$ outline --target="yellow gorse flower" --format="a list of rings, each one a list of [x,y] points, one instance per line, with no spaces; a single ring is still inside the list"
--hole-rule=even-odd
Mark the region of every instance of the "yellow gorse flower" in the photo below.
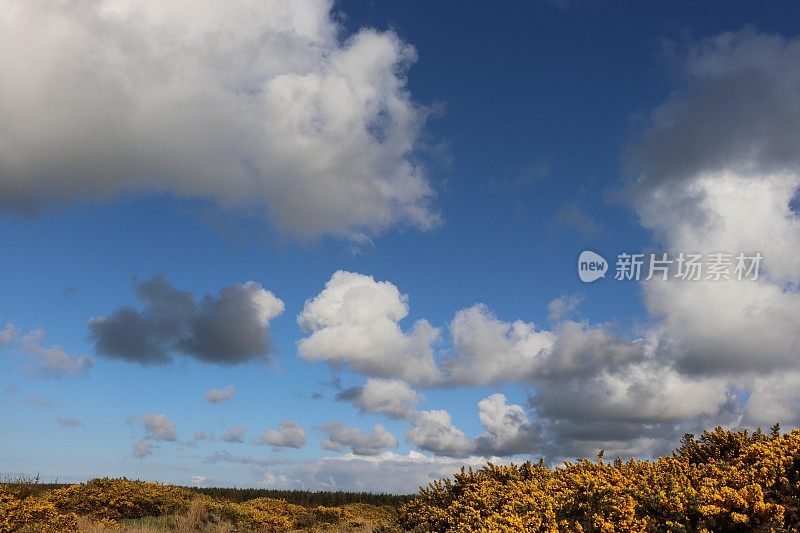
[[[797,531],[800,526],[800,429],[781,436],[776,426],[770,436],[761,432],[729,431],[720,428],[704,433],[698,441],[691,435],[685,436],[682,446],[672,455],[651,461],[634,460],[605,463],[600,455],[597,462],[581,460],[550,469],[540,462],[506,466],[488,465],[480,470],[462,469],[452,480],[436,481],[420,491],[420,496],[400,509],[400,522],[405,529],[413,531],[464,532],[604,532]]]

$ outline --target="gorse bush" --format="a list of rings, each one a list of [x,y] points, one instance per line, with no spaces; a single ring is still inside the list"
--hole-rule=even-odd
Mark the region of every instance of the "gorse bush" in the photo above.
[[[373,506],[366,504],[350,504],[337,507],[316,506],[306,507],[271,498],[255,498],[240,503],[210,497],[186,488],[148,482],[102,478],[83,483],[52,489],[30,497],[27,491],[12,485],[0,486],[0,533],[20,532],[59,533],[73,531],[125,531],[126,523],[150,517],[168,517],[168,520],[159,520],[157,525],[143,526],[139,524],[130,527],[137,531],[240,531],[283,532],[292,530],[335,531],[370,531],[364,527],[392,523],[394,518],[394,508]]]
[[[77,516],[72,513],[62,513],[51,503],[28,496],[24,496],[17,491],[0,486],[0,532],[4,533],[23,530],[23,528],[40,533],[59,533],[77,530]]]
[[[421,490],[418,497],[401,508],[399,522],[404,529],[415,531],[452,531],[609,532],[798,531],[800,524],[800,430],[781,436],[776,426],[769,436],[761,432],[729,431],[719,428],[703,434],[699,439],[686,434],[680,448],[670,456],[651,461],[639,460],[604,462],[601,454],[596,462],[583,460],[550,469],[541,462],[507,466],[489,465],[477,471],[462,469],[452,480],[438,481]]]

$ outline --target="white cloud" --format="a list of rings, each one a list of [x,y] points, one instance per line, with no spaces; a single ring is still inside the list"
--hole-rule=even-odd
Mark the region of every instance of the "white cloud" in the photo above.
[[[153,445],[151,441],[144,439],[135,444],[132,451],[133,456],[140,459],[153,454]]]
[[[796,355],[800,347],[800,294],[795,290],[787,290],[787,284],[800,282],[800,256],[793,251],[800,247],[800,219],[788,209],[793,192],[800,184],[800,171],[796,175],[747,176],[728,172],[701,176],[683,186],[702,196],[693,207],[707,222],[699,226],[694,221],[664,215],[664,211],[681,199],[675,195],[659,194],[658,206],[642,202],[639,212],[644,222],[663,234],[664,244],[675,252],[697,250],[735,254],[760,252],[764,257],[761,275],[758,281],[702,281],[689,283],[653,282],[645,284],[644,295],[650,313],[660,318],[664,325],[663,348],[671,352],[685,371],[695,373],[734,374],[744,372],[768,373],[778,369],[798,369]]]
[[[375,425],[369,434],[363,433],[360,429],[353,427],[348,427],[338,423],[330,423],[321,428],[329,435],[323,442],[323,447],[327,450],[339,451],[348,446],[355,455],[376,455],[385,449],[398,447],[398,443],[395,437],[381,425]]]
[[[221,389],[210,389],[205,395],[205,400],[209,402],[214,404],[218,403],[232,400],[235,394],[235,387],[232,385],[228,385]]]
[[[275,450],[287,447],[294,448],[300,448],[306,443],[306,437],[304,429],[294,421],[284,421],[278,430],[270,429],[266,431],[254,441],[257,444],[271,445]]]
[[[421,449],[433,452],[438,455],[454,457],[462,457],[470,454],[473,450],[473,444],[467,436],[459,429],[453,425],[451,416],[446,410],[430,410],[418,412],[412,426],[406,434],[406,440]]]
[[[146,439],[165,441],[175,441],[177,438],[177,431],[175,423],[167,416],[163,414],[148,413],[140,416],[139,419],[144,426]]]
[[[438,331],[425,320],[418,320],[407,333],[402,330],[400,323],[408,314],[407,296],[401,294],[396,286],[388,282],[377,282],[370,276],[338,270],[330,279],[321,293],[307,302],[298,319],[300,326],[311,334],[297,343],[300,356],[311,361],[324,361],[334,365],[345,364],[357,372],[372,376],[401,378],[411,383],[424,384],[436,383],[441,377],[434,361],[432,344],[438,337]]]
[[[183,196],[209,198],[225,208],[264,209],[280,231],[301,237],[375,234],[397,224],[429,229],[438,219],[428,206],[433,194],[422,168],[412,157],[426,113],[412,102],[404,76],[416,51],[393,33],[364,29],[342,40],[341,29],[330,16],[331,0],[269,1],[264,2],[199,0],[164,3],[158,0],[103,0],[85,4],[8,0],[0,17],[0,66],[5,82],[0,89],[0,114],[5,118],[0,142],[0,203],[17,210],[78,197],[107,198],[124,191],[167,191]]]
[[[487,431],[476,439],[476,450],[485,455],[505,456],[519,454],[532,454],[542,449],[543,440],[541,434],[541,429],[538,425],[531,423],[521,406],[507,403],[505,395],[496,393],[489,396],[478,403],[480,421]]]
[[[240,443],[244,442],[244,436],[246,432],[246,427],[235,427],[228,430],[222,437],[223,442],[236,443]]]
[[[337,399],[351,401],[363,412],[386,415],[392,418],[401,419],[407,419],[413,416],[416,404],[419,400],[419,394],[402,380],[394,379],[369,378],[363,387],[357,387],[343,391],[337,395]]]
[[[709,407],[741,424],[796,424],[800,368],[796,354],[800,348],[800,254],[800,219],[790,205],[800,186],[800,159],[798,149],[800,122],[796,102],[800,94],[800,39],[789,40],[747,29],[740,32],[719,34],[687,48],[682,66],[690,90],[678,90],[653,113],[653,125],[633,152],[639,171],[628,191],[643,226],[653,231],[665,250],[675,253],[761,253],[764,257],[759,281],[712,281],[682,282],[653,280],[644,284],[644,297],[649,313],[660,321],[650,336],[661,360],[673,361],[678,374],[672,378],[675,389],[686,388],[684,401],[702,401],[702,396],[711,396]],[[732,408],[720,406],[720,392],[737,393],[746,400]],[[697,383],[691,390],[680,383]]]
[[[555,339],[552,332],[537,330],[534,324],[518,320],[511,323],[500,321],[481,303],[457,312],[449,328],[456,354],[445,362],[449,381],[454,383],[483,384],[496,383],[510,380],[517,381],[525,381],[529,380],[547,349],[551,347]]]
[[[777,422],[781,423],[784,428],[800,426],[800,370],[790,371],[755,378],[745,405],[745,421],[750,424],[762,427],[768,427]]]
[[[22,347],[25,353],[31,360],[36,362],[36,366],[31,369],[34,374],[43,377],[61,377],[67,375],[83,375],[92,367],[92,359],[86,356],[72,356],[57,345],[43,346],[45,333],[43,329],[37,329],[26,335],[21,339]]]

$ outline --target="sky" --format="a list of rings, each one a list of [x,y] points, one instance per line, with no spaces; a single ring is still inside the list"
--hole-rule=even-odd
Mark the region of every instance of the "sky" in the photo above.
[[[800,8],[792,2],[612,2],[569,0],[516,3],[328,1],[5,0],[0,19],[0,240],[3,253],[0,286],[0,473],[69,482],[116,475],[178,484],[408,493],[465,465],[545,459],[550,464],[581,457],[653,457],[673,450],[682,435],[713,428],[797,427],[800,421],[800,38],[795,24]],[[643,257],[642,276],[619,275],[623,254]],[[584,250],[604,264],[601,278],[579,270]],[[700,279],[683,276],[683,258],[700,255]],[[647,279],[655,258],[668,260],[670,266]],[[753,269],[736,271],[740,256]]]

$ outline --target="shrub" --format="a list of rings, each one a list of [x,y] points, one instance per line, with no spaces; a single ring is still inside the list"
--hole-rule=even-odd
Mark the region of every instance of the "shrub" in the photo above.
[[[716,428],[697,439],[687,434],[680,448],[670,456],[651,461],[603,462],[601,454],[597,462],[583,460],[551,469],[541,463],[504,466],[489,465],[477,471],[462,469],[452,480],[436,481],[420,491],[419,497],[400,508],[399,523],[409,531],[549,531],[610,532],[797,531],[800,502],[800,429],[781,437],[776,427],[769,436],[760,432],[732,431]]]

